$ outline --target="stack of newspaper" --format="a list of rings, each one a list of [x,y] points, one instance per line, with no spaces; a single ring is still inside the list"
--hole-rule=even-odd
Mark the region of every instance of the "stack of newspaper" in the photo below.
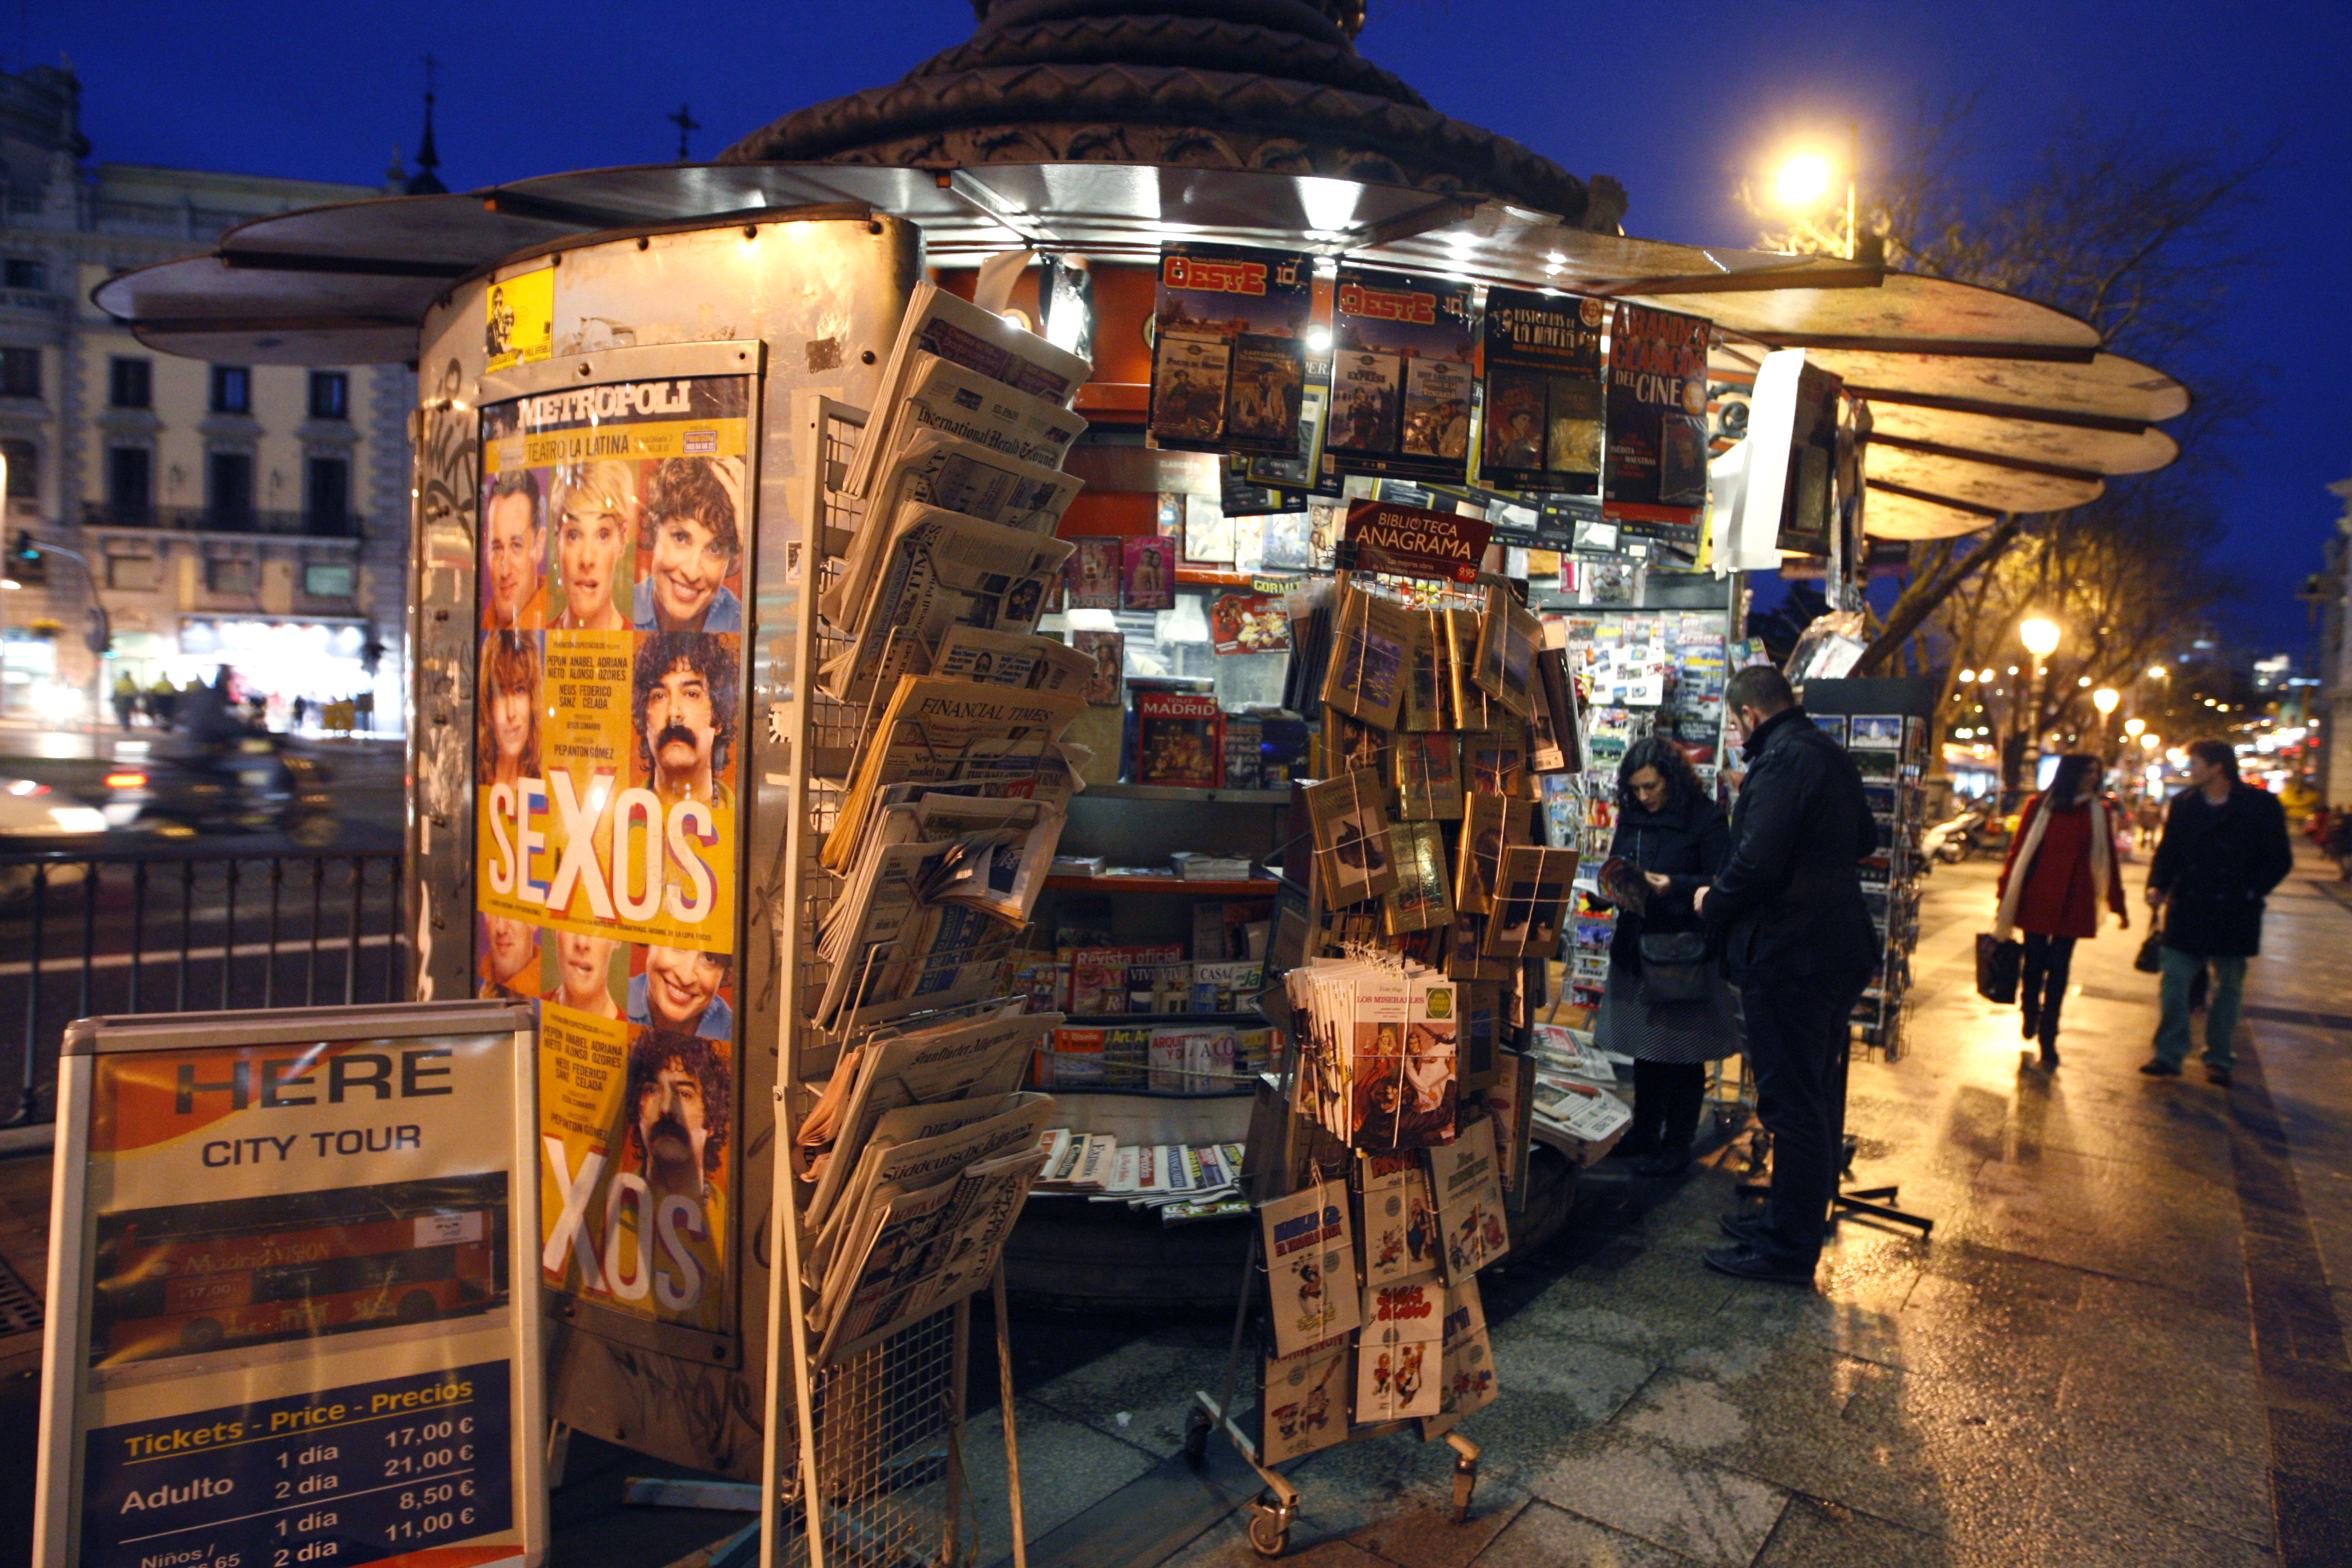
[[[1042,642],[1034,628],[1072,546],[1053,535],[1080,482],[1059,467],[1086,422],[1066,406],[1091,371],[1088,362],[926,282],[918,286],[884,374],[876,409],[841,488],[865,502],[838,573],[819,604],[824,617],[850,641],[819,670],[820,684],[838,700],[861,702],[891,690],[902,675],[949,672],[943,640],[958,626],[996,633],[1013,651]],[[1032,684],[998,670],[1007,648],[966,648],[961,676],[1005,684]]]
[[[1039,1042],[1059,1016],[1026,1014],[1018,1001],[995,1000],[860,1032],[843,1051],[816,1103],[796,1130],[793,1152],[808,1244],[803,1261],[812,1336],[820,1365],[841,1360],[898,1328],[960,1300],[987,1281],[1045,1157],[1039,1138],[1055,1110],[1050,1097],[1014,1089]]]

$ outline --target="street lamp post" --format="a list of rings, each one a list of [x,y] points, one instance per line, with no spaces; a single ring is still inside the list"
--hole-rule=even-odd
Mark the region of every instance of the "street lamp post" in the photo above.
[[[2025,706],[2029,722],[2034,726],[2029,736],[2031,756],[2037,765],[2041,752],[2041,705],[2046,685],[2046,660],[2061,641],[2061,628],[2052,620],[2034,616],[2021,623],[2019,629],[2020,639],[2034,657],[2035,661],[2031,696]]]
[[[2102,687],[2092,693],[2092,701],[2101,717],[2100,752],[2104,759],[2111,745],[2110,721],[2120,700],[2120,695],[2115,689]]]

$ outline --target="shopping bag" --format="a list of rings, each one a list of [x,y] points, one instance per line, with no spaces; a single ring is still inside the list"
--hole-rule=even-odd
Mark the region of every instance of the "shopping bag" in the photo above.
[[[2013,940],[2004,941],[1987,931],[1977,936],[1977,989],[1982,997],[1999,1005],[2012,1005],[2017,999],[2023,953],[2022,943]]]

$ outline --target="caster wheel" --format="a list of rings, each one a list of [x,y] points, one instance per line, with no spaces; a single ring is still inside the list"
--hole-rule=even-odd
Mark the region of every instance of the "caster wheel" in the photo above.
[[[1208,1438],[1213,1426],[1206,1412],[1197,1407],[1188,1413],[1182,1447],[1183,1456],[1188,1465],[1197,1468],[1204,1463]]]
[[[1262,1556],[1271,1558],[1281,1556],[1286,1549],[1287,1528],[1276,1512],[1265,1511],[1255,1514],[1248,1526],[1248,1539],[1254,1550]]]

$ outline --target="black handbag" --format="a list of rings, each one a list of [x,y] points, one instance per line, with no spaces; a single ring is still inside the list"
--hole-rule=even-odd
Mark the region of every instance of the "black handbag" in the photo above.
[[[1711,979],[1705,932],[1695,931],[1677,932],[1643,932],[1639,939],[1642,994],[1645,1003],[1691,1003],[1706,998]]]
[[[1977,989],[1982,997],[1998,1005],[2012,1005],[2017,1001],[2023,955],[2022,943],[2015,940],[2002,941],[1989,931],[1977,936]]]
[[[2163,945],[2163,932],[2160,926],[2150,931],[2140,946],[2134,962],[2134,970],[2146,973],[2159,973],[2161,970],[2161,952]]]

